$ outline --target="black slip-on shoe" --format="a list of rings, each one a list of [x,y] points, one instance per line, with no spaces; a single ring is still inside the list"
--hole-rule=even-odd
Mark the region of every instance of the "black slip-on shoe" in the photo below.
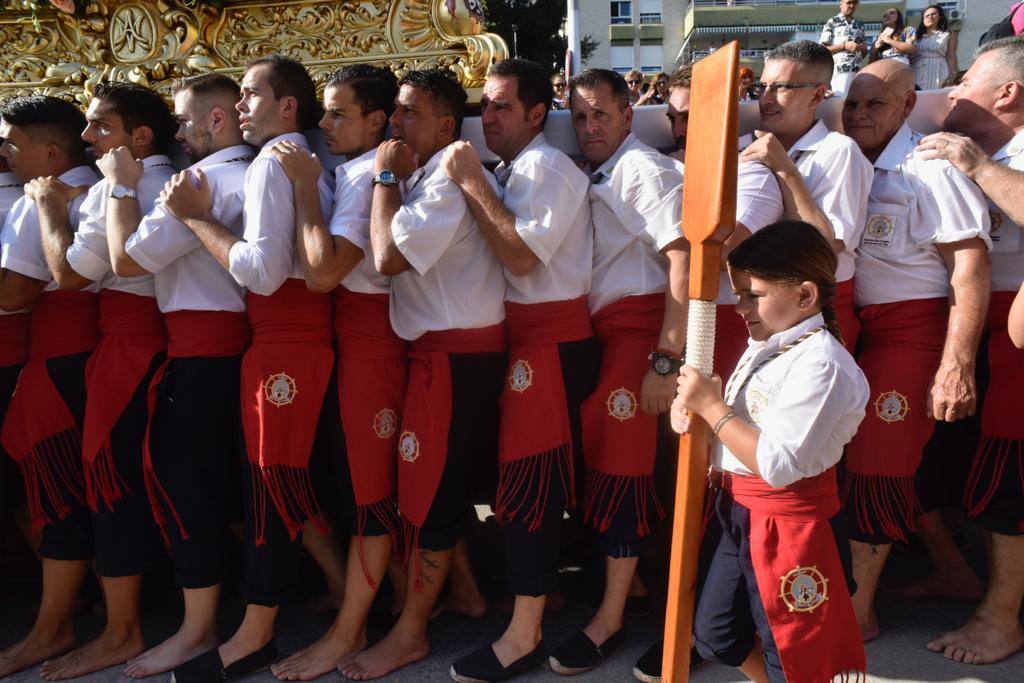
[[[549,667],[557,673],[564,675],[576,675],[590,670],[599,664],[602,659],[609,655],[626,642],[627,636],[625,628],[622,628],[607,639],[600,645],[595,644],[582,629],[572,636],[556,649],[548,659]]]
[[[275,640],[271,640],[258,650],[224,667],[217,648],[204,653],[175,668],[171,676],[171,683],[226,683],[264,669],[277,659],[279,655]]]
[[[659,640],[650,647],[639,659],[633,669],[633,674],[636,679],[645,683],[660,683],[662,670],[663,656],[663,641]],[[695,648],[691,646],[690,657],[690,672],[705,661],[701,657]]]
[[[490,644],[484,646],[456,660],[450,668],[450,677],[458,683],[492,683],[509,680],[515,676],[543,666],[548,655],[542,640],[534,650],[506,666],[502,666]]]

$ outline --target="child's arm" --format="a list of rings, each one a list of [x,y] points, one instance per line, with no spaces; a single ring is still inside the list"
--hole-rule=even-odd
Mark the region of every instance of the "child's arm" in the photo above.
[[[1024,285],[1023,285],[1015,297],[1010,310],[1008,320],[1008,330],[1011,340],[1017,348],[1024,349]]]

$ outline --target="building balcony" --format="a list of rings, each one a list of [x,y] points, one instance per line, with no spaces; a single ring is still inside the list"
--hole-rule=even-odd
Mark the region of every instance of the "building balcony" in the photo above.
[[[659,24],[648,23],[650,24],[641,24],[639,27],[639,37],[641,41],[649,40],[652,41],[659,41],[663,39],[664,31],[663,24],[657,23]]]
[[[817,30],[838,11],[836,0],[690,0],[684,18],[684,40],[689,39],[696,30],[704,34],[735,26],[744,32],[777,33],[794,32],[809,27]],[[860,5],[856,16],[870,29],[878,26],[883,12],[891,6],[905,11],[905,1],[877,0],[864,0]]]
[[[636,27],[632,24],[609,24],[608,31],[609,41],[632,41],[636,33]]]

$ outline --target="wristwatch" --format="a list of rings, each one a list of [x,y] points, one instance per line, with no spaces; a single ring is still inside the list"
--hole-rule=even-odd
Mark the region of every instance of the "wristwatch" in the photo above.
[[[680,357],[663,352],[659,350],[655,349],[648,357],[651,369],[660,376],[667,376],[671,374],[678,373],[682,365],[682,360]]]
[[[110,197],[117,199],[137,199],[137,191],[133,188],[128,187],[120,184],[116,184],[111,187],[110,193]]]
[[[372,181],[372,186],[381,185],[389,187],[398,185],[398,179],[394,173],[394,172],[388,169],[383,169],[375,175]]]

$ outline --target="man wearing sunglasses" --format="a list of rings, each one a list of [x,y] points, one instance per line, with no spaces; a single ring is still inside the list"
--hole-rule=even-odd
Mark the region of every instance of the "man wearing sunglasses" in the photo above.
[[[643,93],[642,88],[644,81],[643,73],[637,70],[632,70],[626,74],[625,79],[628,88],[629,104],[635,105]]]
[[[845,342],[851,350],[856,340],[858,327],[853,310],[853,282],[855,253],[865,221],[867,200],[872,180],[872,166],[853,141],[845,135],[830,131],[817,116],[817,110],[824,98],[833,63],[828,49],[805,39],[784,44],[767,53],[761,81],[753,87],[759,98],[760,127],[754,134],[741,139],[741,161],[760,161],[775,174],[782,192],[786,218],[803,220],[817,227],[832,245],[838,256],[836,310]]]

